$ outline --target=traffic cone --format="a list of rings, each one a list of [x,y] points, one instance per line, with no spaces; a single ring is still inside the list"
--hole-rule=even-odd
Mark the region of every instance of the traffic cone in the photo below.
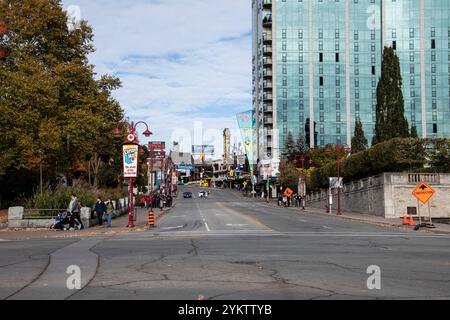
[[[148,214],[148,226],[153,227],[155,226],[155,218],[153,210],[151,209]]]
[[[410,219],[409,224],[410,227],[414,227],[415,226],[414,223],[413,217],[414,216],[410,215]]]
[[[404,226],[408,225],[407,215],[408,214],[404,213],[403,218],[403,224]]]

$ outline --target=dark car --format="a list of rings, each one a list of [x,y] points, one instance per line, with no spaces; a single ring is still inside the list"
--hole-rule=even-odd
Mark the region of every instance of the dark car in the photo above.
[[[192,198],[193,196],[192,192],[185,192],[183,195],[184,198]]]

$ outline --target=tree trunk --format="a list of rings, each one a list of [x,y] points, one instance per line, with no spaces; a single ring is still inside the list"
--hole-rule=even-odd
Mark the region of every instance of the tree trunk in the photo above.
[[[93,171],[94,185],[93,185],[95,189],[98,189],[98,175],[100,167],[102,163],[102,162],[99,156],[98,157],[98,153],[96,153],[95,152],[94,157],[90,162],[92,166]]]

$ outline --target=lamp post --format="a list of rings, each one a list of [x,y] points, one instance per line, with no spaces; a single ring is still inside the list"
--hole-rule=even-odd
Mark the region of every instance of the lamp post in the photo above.
[[[343,148],[344,148],[346,152],[351,153],[351,148],[346,144],[337,144],[335,147],[337,155],[337,164],[338,186],[338,202],[337,215],[342,215],[341,208],[341,187],[340,183],[341,173],[341,168],[340,164],[341,158],[341,152]],[[330,155],[332,150],[330,145],[328,145],[326,149],[326,154]]]
[[[136,134],[138,124],[139,125],[145,125],[146,129],[143,133],[144,137],[149,137],[153,134],[149,129],[148,125],[144,121],[140,121],[136,123],[132,122],[131,123],[125,122],[120,122],[127,125],[129,134],[127,135],[126,139],[123,144],[124,148],[127,145],[134,145],[138,146],[139,144],[138,138]],[[134,202],[133,195],[134,197],[133,183],[133,179],[137,177],[137,166],[135,172],[130,173],[124,172],[124,176],[129,178],[129,192],[130,196],[129,213],[129,219],[128,228],[134,228]],[[112,134],[117,137],[122,137],[122,132],[118,127]],[[138,164],[138,160],[136,156],[136,159],[133,159],[134,163]],[[125,154],[124,156],[124,162],[125,160]]]

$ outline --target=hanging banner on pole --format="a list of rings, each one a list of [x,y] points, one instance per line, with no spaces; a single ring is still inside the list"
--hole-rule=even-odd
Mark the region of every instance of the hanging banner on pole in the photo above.
[[[254,112],[251,110],[237,114],[237,120],[241,133],[241,137],[244,144],[245,149],[248,159],[250,165],[255,164],[254,149],[253,145],[254,143],[253,134],[253,130],[256,124]]]
[[[124,173],[124,177],[127,178],[136,178],[138,173],[138,145],[124,145],[123,148],[123,155]]]

